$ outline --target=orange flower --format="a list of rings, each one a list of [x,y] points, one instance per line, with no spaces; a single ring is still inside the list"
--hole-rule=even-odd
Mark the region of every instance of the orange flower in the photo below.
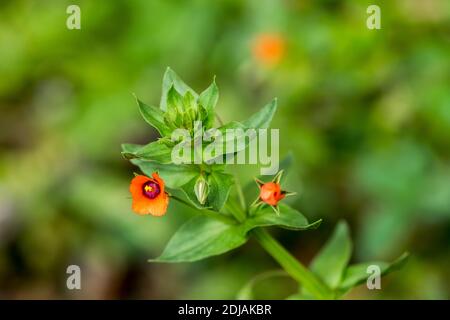
[[[293,192],[288,192],[281,189],[280,181],[284,170],[280,170],[275,176],[272,181],[268,182],[264,182],[258,179],[255,180],[260,190],[260,192],[258,196],[252,204],[252,207],[256,208],[262,205],[266,204],[272,207],[272,208],[278,216],[280,213],[278,206],[278,202],[283,199],[287,196],[296,194]]]
[[[265,33],[259,35],[255,40],[252,47],[254,56],[257,60],[266,65],[273,65],[278,63],[284,55],[285,47],[284,39],[280,35],[276,34]]]
[[[154,216],[162,216],[166,213],[169,201],[169,197],[164,188],[164,182],[155,171],[151,178],[142,175],[138,175],[132,179],[130,186],[130,192],[132,196],[132,208],[135,213],[142,215],[150,214]]]
[[[285,193],[281,190],[281,187],[279,183],[272,182],[268,182],[260,186],[260,193],[259,198],[264,202],[272,206],[276,206],[280,200],[281,200],[285,197]]]

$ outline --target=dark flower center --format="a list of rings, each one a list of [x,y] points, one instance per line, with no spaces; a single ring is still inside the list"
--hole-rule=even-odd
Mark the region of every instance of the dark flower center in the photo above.
[[[153,199],[157,197],[160,193],[160,187],[156,182],[152,181],[146,181],[148,182],[144,183],[142,187],[143,195],[150,199]]]

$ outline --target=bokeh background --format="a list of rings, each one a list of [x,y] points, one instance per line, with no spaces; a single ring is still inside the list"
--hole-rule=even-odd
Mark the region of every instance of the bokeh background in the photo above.
[[[404,269],[382,279],[382,290],[369,291],[362,285],[347,298],[362,299],[449,299],[450,288],[450,2],[446,0],[347,1],[331,0],[226,0],[222,1],[128,0],[65,1],[61,0],[0,0],[0,298],[125,299],[234,298],[241,287],[256,274],[279,267],[254,241],[222,256],[190,264],[170,265],[148,264],[146,260],[159,254],[174,231],[193,214],[186,208],[173,202],[164,218],[139,217],[131,212],[128,185],[135,168],[119,155],[121,142],[145,143],[156,138],[156,133],[140,117],[132,92],[149,104],[159,103],[162,74],[169,65],[198,92],[204,89],[216,74],[220,92],[218,112],[224,120],[242,120],[276,96],[280,105],[272,126],[281,130],[281,155],[291,151],[297,160],[288,180],[289,189],[300,192],[292,204],[312,220],[321,217],[326,221],[318,230],[305,232],[273,230],[276,237],[299,259],[307,264],[328,238],[339,218],[349,221],[356,250],[351,261],[392,260],[408,249],[413,255]],[[284,298],[297,288],[287,278],[258,284],[256,298]],[[82,267],[82,291],[66,289],[66,267],[72,263]],[[66,7],[74,3],[81,7],[81,30],[66,29]],[[367,5],[380,5],[382,30],[366,29]],[[249,178],[247,168],[240,168],[243,179]]]

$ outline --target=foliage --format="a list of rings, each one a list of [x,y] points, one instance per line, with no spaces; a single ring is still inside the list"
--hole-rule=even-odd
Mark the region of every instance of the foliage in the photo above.
[[[174,146],[173,132],[179,128],[187,129],[191,138],[178,143],[188,143],[189,148],[196,144],[196,131],[200,130],[201,134],[210,129],[215,122],[216,114],[215,106],[218,100],[219,91],[214,81],[200,96],[184,82],[175,72],[168,67],[163,79],[162,96],[160,108],[150,107],[136,99],[143,118],[161,134],[161,138],[144,146],[139,146],[126,144],[122,146],[124,158],[131,159],[150,177],[154,170],[161,174],[169,186],[175,186],[174,191],[182,191],[187,199],[172,198],[186,203],[199,210],[198,214],[185,223],[172,237],[161,255],[150,262],[191,262],[222,254],[243,245],[251,234],[252,230],[272,226],[293,230],[306,230],[319,227],[321,220],[310,224],[301,213],[285,204],[276,205],[276,215],[264,201],[262,197],[258,197],[258,205],[245,203],[245,195],[239,184],[231,174],[225,172],[227,165],[204,162],[193,164],[189,158],[189,165],[181,164],[185,171],[174,170],[179,164],[173,162],[172,153]],[[300,263],[294,267],[296,273],[291,275],[302,283],[302,290],[297,297],[338,298],[368,278],[365,267],[371,264],[348,266],[352,250],[352,245],[347,224],[340,222],[333,235],[311,264],[311,271],[306,270]],[[233,121],[233,127],[249,129],[268,128],[277,108],[276,99],[248,119],[241,123]],[[391,265],[381,262],[382,273],[385,274],[399,267],[408,255],[404,255]],[[263,246],[284,266],[290,258],[279,258],[279,254],[283,254],[283,250],[275,247],[275,253],[266,248],[261,236],[257,236]],[[237,188],[240,198],[228,198],[232,187]],[[270,183],[279,184],[282,176],[281,170]],[[195,121],[202,121],[206,127],[196,128]],[[205,145],[200,144],[200,152],[204,152]],[[257,179],[258,187],[266,183]],[[183,174],[190,178],[180,179]],[[288,273],[295,272],[285,267]]]
[[[0,0],[0,211],[0,296],[6,298],[59,298],[220,299],[233,298],[240,287],[257,274],[276,268],[271,258],[254,248],[253,240],[229,254],[182,266],[145,263],[145,257],[157,257],[174,232],[198,211],[172,201],[169,214],[159,219],[147,219],[131,214],[128,186],[131,171],[140,171],[118,155],[119,144],[125,141],[140,145],[157,139],[158,131],[142,122],[130,94],[134,92],[141,100],[159,106],[160,76],[169,64],[196,88],[207,88],[215,73],[221,94],[216,107],[224,121],[247,119],[274,96],[278,97],[278,108],[271,127],[280,128],[281,154],[292,153],[293,166],[282,182],[286,189],[299,193],[283,202],[306,214],[311,221],[325,219],[315,232],[287,232],[274,230],[274,235],[300,260],[308,263],[342,217],[349,223],[355,243],[351,263],[374,260],[389,261],[407,247],[414,255],[402,271],[383,280],[383,290],[354,289],[348,297],[359,299],[448,299],[450,188],[450,111],[448,26],[450,19],[449,0],[376,1],[381,8],[382,30],[366,29],[366,8],[374,1],[234,1],[175,1],[157,0],[75,1]],[[267,65],[254,54],[253,45],[268,34],[284,43],[284,51],[277,64]],[[271,298],[284,297],[296,290],[285,276],[257,285],[257,297]],[[65,268],[74,263],[82,266],[85,289],[80,292],[67,291],[64,286]],[[243,186],[249,202],[256,198],[255,167],[236,168],[236,175],[250,184]],[[196,176],[195,168],[164,165],[164,170],[173,171],[172,190]],[[82,30],[66,30],[67,5],[80,4]],[[162,171],[160,164],[133,159],[145,172]]]

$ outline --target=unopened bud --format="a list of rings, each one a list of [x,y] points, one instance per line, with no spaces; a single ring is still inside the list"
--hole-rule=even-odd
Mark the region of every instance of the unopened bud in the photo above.
[[[200,204],[204,205],[207,199],[207,197],[209,193],[209,187],[207,182],[203,176],[200,176],[196,182],[194,189],[195,194]]]

